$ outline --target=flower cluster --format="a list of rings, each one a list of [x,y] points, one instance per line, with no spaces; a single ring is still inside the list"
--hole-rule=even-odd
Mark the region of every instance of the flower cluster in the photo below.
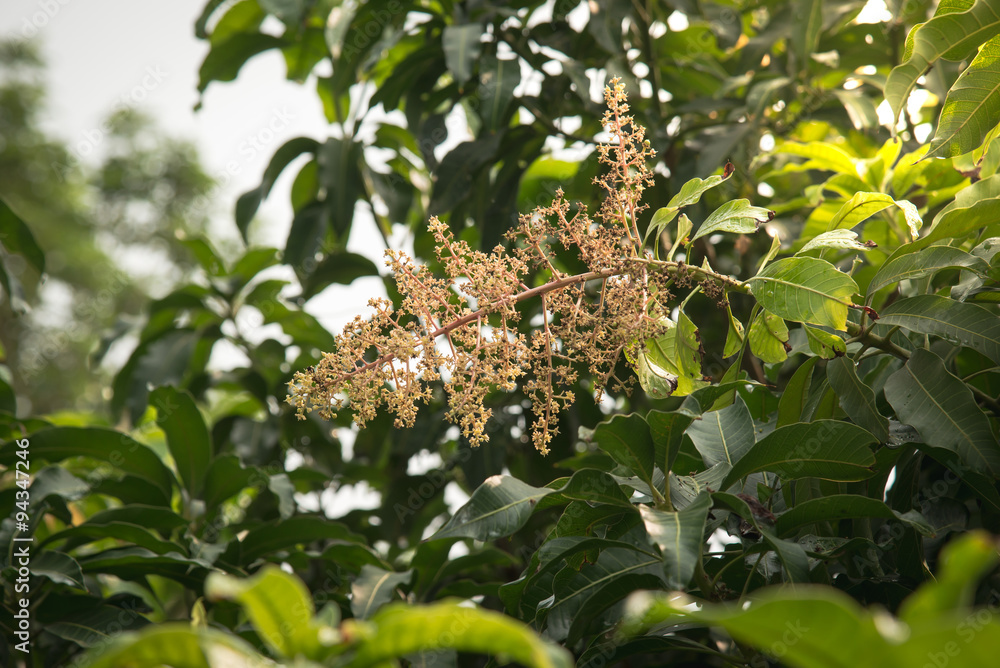
[[[491,410],[483,403],[490,391],[512,391],[520,380],[532,402],[534,420],[532,441],[543,454],[558,431],[558,413],[572,403],[579,373],[586,369],[599,393],[609,384],[627,391],[635,377],[618,378],[614,371],[623,354],[632,359],[638,345],[661,332],[673,273],[646,255],[637,224],[643,190],[653,183],[646,164],[655,154],[630,115],[623,84],[614,79],[604,93],[608,108],[603,121],[613,141],[599,147],[600,161],[609,169],[594,182],[607,193],[595,221],[581,205],[572,205],[560,190],[552,203],[523,216],[507,236],[509,243],[485,254],[454,238],[448,226],[434,217],[429,223],[444,276],[436,276],[400,251],[386,251],[386,263],[393,273],[402,300],[397,311],[385,300],[371,300],[375,315],[367,319],[355,318],[338,337],[336,350],[326,354],[316,366],[294,375],[288,400],[302,417],[311,409],[330,419],[349,400],[355,422],[362,427],[383,407],[395,414],[397,427],[413,426],[418,404],[431,400],[431,381],[443,380],[448,399],[448,416],[475,447],[484,441]],[[561,270],[553,248],[556,244],[575,253],[588,270],[576,274]],[[532,298],[540,301],[540,323],[534,328],[519,327],[522,312],[517,305]]]

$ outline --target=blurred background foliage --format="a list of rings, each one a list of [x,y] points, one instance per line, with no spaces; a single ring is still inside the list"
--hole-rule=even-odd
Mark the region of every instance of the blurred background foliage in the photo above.
[[[243,247],[207,237],[211,185],[193,147],[161,136],[148,120],[132,115],[111,119],[108,149],[100,164],[88,168],[38,128],[40,60],[29,44],[5,44],[0,89],[0,196],[4,200],[4,289],[0,335],[5,355],[0,395],[1,517],[17,513],[16,438],[29,437],[34,482],[31,490],[33,653],[27,659],[13,649],[13,628],[4,627],[3,663],[54,666],[105,654],[108,665],[132,665],[169,648],[191,648],[188,665],[203,665],[220,645],[286,662],[368,665],[399,657],[416,664],[481,665],[498,644],[472,637],[441,647],[386,639],[419,636],[420,616],[394,613],[393,600],[425,605],[455,596],[508,615],[507,643],[526,643],[522,663],[595,665],[630,654],[632,665],[767,665],[761,646],[713,609],[686,632],[613,639],[624,596],[636,589],[689,587],[705,599],[729,600],[782,581],[833,584],[861,604],[878,603],[893,613],[938,570],[940,549],[954,532],[1000,529],[996,480],[939,443],[922,442],[886,397],[885,380],[905,362],[871,355],[858,372],[885,427],[873,485],[804,478],[779,491],[765,479],[745,490],[758,505],[720,491],[710,522],[701,489],[719,489],[691,435],[656,445],[658,484],[668,490],[694,539],[687,579],[666,582],[662,565],[615,582],[576,624],[540,605],[563,584],[573,590],[611,559],[654,549],[648,527],[668,519],[640,517],[622,488],[642,506],[642,481],[591,431],[613,414],[703,416],[722,393],[653,401],[640,392],[595,403],[586,375],[546,459],[525,442],[530,420],[522,392],[494,392],[489,446],[472,450],[445,421],[442,390],[407,431],[382,415],[358,433],[345,410],[335,423],[296,419],[284,401],[291,373],[316,363],[335,340],[314,316],[314,305],[365,278],[380,279],[389,298],[400,298],[382,268],[346,248],[352,234],[412,253],[435,266],[426,218],[437,214],[476,249],[491,250],[522,213],[549,202],[558,187],[593,211],[603,85],[614,75],[626,82],[633,114],[658,154],[641,229],[689,179],[709,176],[730,159],[737,172],[684,212],[697,221],[724,202],[743,197],[778,214],[766,227],[791,252],[822,232],[859,191],[911,202],[927,225],[962,192],[993,177],[998,162],[990,134],[949,159],[915,163],[899,158],[928,148],[948,96],[983,40],[935,62],[896,121],[885,99],[889,73],[915,52],[906,35],[936,11],[932,1],[867,3],[856,0],[492,2],[210,0],[193,29],[211,47],[200,69],[200,90],[236,79],[245,63],[267,50],[281,51],[289,79],[313,88],[331,126],[327,137],[297,137],[276,150],[257,187],[240,197],[233,216]],[[746,381],[726,418],[750,425],[751,442],[782,426],[836,421],[845,435],[860,421],[827,380],[827,364],[797,328],[769,356],[760,345],[735,363]],[[909,339],[888,327],[877,332],[896,346],[933,349],[976,395],[972,405],[995,437],[998,375],[988,354],[918,332]],[[703,236],[685,260],[743,278],[753,275],[773,244],[771,235]],[[701,297],[684,305],[701,334],[703,375],[717,384],[731,368],[728,313]],[[504,526],[469,530],[457,510],[490,478],[501,473],[524,512]],[[877,245],[854,275],[863,290],[907,238],[906,211],[896,206],[864,228]],[[279,178],[291,179],[293,219],[281,249],[254,245],[255,215]],[[988,537],[955,552],[986,564],[956,586],[968,595],[942,612],[953,634],[964,606],[987,603],[995,576]],[[992,266],[996,194],[979,189],[979,225],[942,237]],[[944,295],[961,280],[991,308],[997,278],[984,269],[972,279],[947,262],[918,292]],[[761,517],[836,494],[860,496],[776,536]],[[299,637],[274,636],[254,592],[311,609]],[[724,528],[735,542],[722,546],[701,568],[705,529]],[[265,576],[267,563],[290,566],[309,592]],[[823,647],[786,657],[790,665],[834,665]],[[597,498],[582,480],[596,469],[619,493]],[[868,299],[878,310],[902,296],[891,281]],[[733,315],[750,329],[755,300],[733,298]],[[170,620],[192,621],[137,637],[120,632]],[[212,572],[260,577],[242,584],[206,584]],[[833,247],[822,256],[849,270],[855,253]],[[580,262],[567,251],[556,267],[573,274]],[[540,305],[524,302],[522,324],[528,329]],[[570,475],[580,475],[576,492],[554,493]],[[737,641],[711,635],[709,624],[726,627]],[[980,104],[993,128],[999,103]],[[0,531],[7,545],[17,528],[5,518]],[[9,549],[2,560],[6,583],[14,570]],[[467,613],[439,608],[448,625]],[[13,595],[5,589],[5,621],[12,618]],[[891,469],[902,483],[883,494]],[[657,608],[644,623],[676,615]],[[850,607],[859,629],[870,622]],[[425,541],[446,526],[449,537]]]

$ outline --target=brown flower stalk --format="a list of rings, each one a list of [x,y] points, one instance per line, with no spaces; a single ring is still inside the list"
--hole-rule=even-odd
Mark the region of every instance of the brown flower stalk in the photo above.
[[[624,352],[630,358],[645,340],[660,333],[671,295],[668,289],[678,270],[695,275],[721,290],[746,290],[741,283],[704,269],[653,259],[644,251],[637,223],[643,190],[654,181],[646,163],[655,154],[630,115],[624,86],[616,79],[604,90],[608,110],[602,118],[614,141],[599,147],[600,161],[610,169],[594,182],[607,192],[595,222],[580,205],[573,214],[560,189],[552,203],[520,217],[519,224],[507,234],[511,250],[499,245],[489,254],[472,250],[435,217],[429,221],[445,276],[437,277],[401,252],[390,250],[385,254],[403,300],[396,312],[386,299],[371,300],[376,314],[367,320],[356,317],[337,338],[337,347],[311,369],[294,374],[288,399],[302,418],[307,410],[332,419],[349,399],[355,423],[363,427],[382,406],[396,414],[396,427],[413,426],[418,404],[431,400],[431,381],[443,380],[449,403],[448,416],[475,447],[487,439],[485,427],[493,412],[483,402],[492,390],[513,390],[522,378],[535,416],[532,441],[543,454],[558,431],[558,414],[575,400],[573,389],[583,368],[593,377],[598,394],[608,385],[627,392],[636,379],[616,377],[615,367]],[[518,303],[539,297],[542,321],[527,335],[519,330]],[[575,252],[588,271],[572,275],[561,271],[550,246],[555,243]],[[528,286],[533,274],[548,278],[542,285]]]

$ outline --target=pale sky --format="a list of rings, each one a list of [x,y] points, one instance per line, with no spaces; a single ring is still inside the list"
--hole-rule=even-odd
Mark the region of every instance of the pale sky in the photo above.
[[[205,168],[215,179],[224,179],[227,169],[236,172],[217,193],[216,234],[236,235],[232,212],[237,196],[257,185],[274,151],[289,139],[303,134],[322,141],[330,134],[313,82],[302,85],[286,81],[284,59],[275,51],[251,59],[234,82],[210,84],[199,111],[195,112],[199,68],[208,44],[195,38],[193,26],[206,0],[137,1],[133,0],[0,0],[0,36],[20,35],[40,40],[47,63],[48,107],[43,123],[48,132],[65,140],[85,161],[100,151],[100,124],[114,108],[125,103],[152,116],[167,135],[192,141],[198,147]],[[294,163],[281,177],[257,216],[266,223],[256,227],[255,243],[283,247],[292,216],[287,194],[297,169]],[[364,306],[373,289],[384,295],[378,278],[354,284],[347,295],[313,301],[310,310],[334,331]],[[367,255],[381,267],[382,244],[375,233],[356,223],[349,249]]]

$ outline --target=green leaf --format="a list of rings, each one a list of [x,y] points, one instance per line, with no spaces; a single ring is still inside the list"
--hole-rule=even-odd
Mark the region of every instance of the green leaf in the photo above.
[[[789,381],[781,395],[779,402],[776,423],[776,428],[795,423],[800,421],[805,410],[814,369],[819,360],[819,357],[812,357],[799,366]]]
[[[973,603],[978,583],[1000,560],[996,539],[983,531],[974,531],[958,537],[950,542],[942,549],[939,562],[939,571],[936,578],[928,581],[902,603],[899,610],[900,619],[909,624],[924,622],[934,623],[938,616],[952,612],[959,613]]]
[[[791,350],[791,346],[787,344],[789,336],[787,325],[781,318],[767,311],[762,311],[751,324],[749,335],[749,342],[751,352],[766,363],[778,363],[787,359],[787,353]]]
[[[818,235],[805,244],[795,255],[799,255],[815,249],[832,248],[861,251],[865,252],[870,250],[875,247],[873,243],[862,243],[857,241],[858,234],[848,229],[835,229]]]
[[[810,56],[815,52],[823,25],[823,0],[796,0],[792,4],[795,17],[794,22],[795,29],[792,34],[792,43],[797,59],[798,70],[807,70]]]
[[[547,486],[556,488],[559,493],[548,496],[541,502],[540,507],[548,506],[552,501],[561,502],[572,500],[584,501],[591,504],[607,504],[632,509],[632,503],[622,490],[620,486],[608,473],[594,469],[582,469],[575,472],[572,477],[554,481]],[[555,484],[559,482],[561,486]]]
[[[271,49],[280,49],[288,44],[284,39],[267,34],[254,32],[255,33],[237,33],[228,39],[212,46],[202,63],[199,72],[198,91],[203,93],[212,81],[233,81],[246,61],[258,54]]]
[[[747,551],[747,556],[760,552],[773,551],[781,565],[786,580],[793,583],[800,582],[809,582],[810,578],[809,560],[802,546],[797,543],[779,538],[771,530],[769,518],[764,521],[754,513],[744,499],[739,496],[722,492],[716,492],[712,496],[717,505],[736,513],[759,531],[764,540]],[[770,577],[770,569],[766,563],[757,567],[762,570],[765,577]]]
[[[686,182],[681,188],[671,199],[666,206],[659,209],[655,212],[646,233],[644,240],[655,234],[659,234],[674,218],[682,208],[697,203],[705,192],[721,183],[730,177],[735,170],[726,168],[723,175],[713,175],[706,179],[694,178]],[[679,229],[677,242],[681,241],[689,233]]]
[[[990,267],[984,260],[958,248],[940,245],[933,245],[914,252],[907,246],[902,247],[883,263],[870,282],[867,291],[869,297],[879,290],[901,280],[916,279],[931,275],[945,268],[962,268],[984,275]]]
[[[482,45],[481,38],[484,32],[483,26],[477,23],[463,25],[450,25],[445,27],[443,33],[443,48],[447,67],[459,84],[463,84],[471,78],[475,64],[479,57]]]
[[[86,589],[83,574],[79,563],[69,555],[61,552],[50,550],[43,550],[32,555],[30,561],[30,570],[32,575],[44,577],[58,584],[62,584],[81,589]]]
[[[468,502],[457,511],[442,528],[428,540],[435,540],[447,538],[466,537],[482,541],[510,535],[526,523],[540,499],[557,491],[552,489],[532,487],[511,476],[495,475],[489,478],[473,492]]]
[[[43,545],[56,541],[69,540],[74,547],[106,538],[112,538],[147,549],[156,554],[161,555],[171,552],[183,553],[184,549],[175,543],[158,538],[146,528],[133,523],[118,521],[109,521],[98,524],[89,522],[54,533],[44,540]]]
[[[121,470],[135,475],[158,487],[167,497],[171,496],[174,484],[173,476],[157,455],[146,446],[136,441],[126,434],[115,430],[97,427],[54,427],[36,432],[31,436],[31,454],[33,458],[54,463],[73,457],[89,457],[108,462]],[[15,440],[0,446],[0,465],[11,467],[18,451]]]
[[[774,218],[774,213],[765,208],[751,206],[748,199],[737,199],[725,203],[707,217],[691,239],[692,242],[704,236],[718,232],[727,232],[743,234],[755,233],[761,224]]]
[[[453,649],[463,652],[479,653],[499,656],[532,668],[572,668],[572,657],[565,649],[543,640],[526,625],[500,613],[450,602],[441,602],[426,606],[395,604],[384,607],[369,621],[373,628],[357,645],[352,657],[343,664],[346,668],[360,668],[379,665],[390,665],[393,661],[410,655],[442,649]]]
[[[379,277],[379,270],[375,263],[363,256],[355,253],[345,252],[337,252],[327,255],[317,267],[305,277],[302,287],[302,297],[308,300],[332,284],[348,285],[359,278],[367,276]]]
[[[891,71],[886,81],[884,92],[893,114],[894,120],[898,118],[911,92],[918,80],[938,59],[943,57],[952,60],[962,60],[973,50],[1000,33],[1000,14],[991,0],[977,0],[974,4],[965,11],[955,11],[949,7],[950,13],[944,14],[941,7],[931,20],[913,29],[907,41],[912,40],[912,51],[905,61]]]
[[[927,153],[927,157],[954,157],[979,148],[1000,119],[1000,38],[995,36],[981,46],[978,54],[948,91],[934,135]]]
[[[972,303],[964,303],[937,295],[920,295],[895,302],[882,311],[879,323],[892,326],[897,326],[922,334],[939,336],[963,346],[977,350],[1000,366],[1000,319],[994,311]]]
[[[315,153],[319,147],[319,143],[314,139],[307,137],[297,137],[289,140],[276,150],[264,172],[261,184],[257,187],[243,194],[238,200],[236,205],[235,220],[244,242],[248,241],[247,235],[249,226],[261,203],[269,194],[276,180],[287,166],[296,158],[303,153]]]
[[[184,486],[192,496],[198,496],[201,492],[204,480],[212,455],[212,447],[208,429],[191,395],[185,391],[180,391],[172,386],[156,388],[150,395],[150,399],[157,411],[156,422],[165,433],[168,447],[175,461],[176,467]]]
[[[240,604],[260,638],[272,650],[280,656],[293,657],[300,654],[308,658],[316,658],[322,654],[322,646],[314,616],[314,604],[308,590],[300,579],[283,571],[278,566],[267,564],[251,578],[243,579],[217,573],[210,574],[205,583],[205,596],[211,600],[232,600]]]
[[[255,476],[259,476],[259,480],[262,484],[266,476],[252,468],[244,468],[237,455],[227,454],[213,459],[205,474],[202,496],[208,511],[212,512],[223,502],[250,485]]]
[[[515,88],[519,85],[521,78],[520,68],[518,59],[502,60],[491,54],[484,57],[480,64],[480,86],[477,92],[478,110],[486,128],[493,131],[499,130],[505,113],[512,100]]]
[[[775,153],[788,154],[808,158],[807,162],[796,167],[801,170],[810,170],[815,169],[831,171],[850,176],[858,177],[858,172],[855,166],[854,159],[845,151],[831,144],[823,142],[812,142],[805,144],[793,142],[782,142],[776,148]]]
[[[395,588],[405,584],[409,584],[413,576],[413,570],[398,572],[389,571],[367,564],[362,567],[359,577],[351,585],[351,610],[356,619],[368,619],[380,608],[392,601],[395,596]]]
[[[45,256],[26,223],[16,214],[4,200],[0,198],[0,245],[12,253],[20,254],[41,274],[45,272]]]
[[[758,442],[755,447],[734,465],[720,489],[727,489],[738,480],[757,471],[770,471],[788,479],[796,479],[808,477],[839,481],[859,481],[872,477],[875,459],[869,447],[877,441],[870,433],[858,426],[837,420],[820,420],[809,423],[798,423],[777,428]]]
[[[119,522],[136,525],[155,530],[162,535],[169,535],[173,530],[188,524],[187,520],[167,508],[132,503],[118,508],[111,508],[96,512],[87,519],[84,525],[104,524]]]
[[[45,631],[85,648],[103,648],[124,632],[137,630],[148,626],[150,622],[145,617],[130,609],[107,604],[97,604],[87,608],[66,613],[60,616],[57,621],[47,623]],[[86,665],[94,665],[87,660]]]
[[[851,277],[839,271],[830,263],[816,258],[796,257],[784,259],[769,265],[757,275],[745,281],[751,293],[765,309],[784,319],[813,324],[824,325],[840,331],[846,330],[847,309],[851,304],[850,297],[859,291],[857,285]]]
[[[742,397],[738,396],[734,404],[723,409],[705,413],[688,428],[687,433],[708,466],[723,462],[731,466],[741,459],[755,444],[755,435],[753,421]]]
[[[726,304],[728,324],[726,340],[724,346],[723,358],[728,358],[737,354],[744,345],[745,337],[745,333],[743,325],[741,321],[733,316],[731,308],[727,298]]]
[[[645,345],[640,349],[635,366],[640,383],[645,391],[653,398],[663,398],[674,395],[683,396],[709,384],[702,380],[700,345],[697,328],[687,315],[680,311],[677,323],[668,318],[661,319],[667,331],[660,336],[646,340]]]
[[[935,217],[927,234],[914,242],[911,247],[915,250],[923,248],[938,240],[950,238],[961,238],[990,224],[1000,218],[1000,174],[996,174],[976,182],[961,190],[956,194],[954,200],[942,209]]]
[[[211,628],[195,630],[189,622],[150,625],[137,633],[125,633],[109,638],[109,643],[103,642],[79,659],[91,668],[121,668],[125,666],[143,666],[166,665],[182,668],[211,668],[218,665],[218,657],[223,656],[241,665],[259,665],[263,660],[262,656],[249,644],[236,635]]]
[[[814,498],[803,501],[780,515],[775,522],[775,531],[781,536],[791,535],[799,528],[807,525],[825,522],[834,522],[844,519],[867,518],[876,518],[904,521],[901,514],[893,511],[882,501],[860,495],[848,494],[835,494],[830,496]],[[930,531],[930,526],[924,526],[925,531]]]
[[[925,443],[957,452],[964,463],[976,470],[989,470],[995,477],[1000,475],[1000,446],[993,435],[988,419],[976,404],[974,396],[965,383],[948,372],[943,363],[935,354],[923,349],[917,349],[903,368],[888,378],[884,388],[886,398],[895,410],[900,421],[917,429]]]
[[[640,504],[639,510],[648,534],[654,543],[661,548],[667,579],[667,586],[673,588],[684,588],[688,585],[701,558],[701,549],[704,542],[705,526],[712,503],[710,494],[703,493],[680,512],[670,512],[662,511]]]
[[[321,540],[343,540],[363,542],[361,538],[349,530],[344,524],[313,516],[299,516],[260,524],[248,532],[239,544],[231,543],[230,547],[238,545],[240,552],[239,564],[250,564],[261,557],[302,544],[308,544]]]
[[[803,329],[806,335],[809,348],[812,353],[824,359],[832,359],[842,356],[846,353],[846,344],[842,338],[834,334],[815,328],[803,325]]]
[[[888,419],[881,415],[877,408],[875,395],[872,389],[863,383],[856,373],[854,362],[846,357],[840,357],[829,362],[827,366],[827,377],[831,386],[838,396],[841,406],[853,422],[869,431],[881,444],[888,441]]]
[[[607,453],[619,464],[627,468],[648,484],[652,484],[654,465],[654,453],[655,449],[648,424],[638,413],[633,413],[626,415],[617,415],[597,426],[593,433],[593,439],[601,449]]]
[[[655,457],[654,461],[663,472],[670,472],[682,445],[686,430],[693,421],[693,417],[678,413],[671,413],[659,411],[650,411],[645,418],[649,426],[649,431],[654,443]]]

